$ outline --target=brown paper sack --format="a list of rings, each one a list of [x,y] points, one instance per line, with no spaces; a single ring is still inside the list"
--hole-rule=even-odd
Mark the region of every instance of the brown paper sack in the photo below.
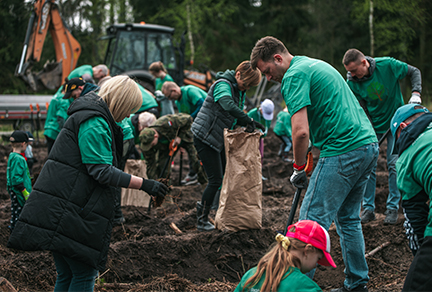
[[[144,207],[148,207],[150,200],[150,196],[146,193],[140,190],[132,189],[122,188],[121,203],[122,206],[132,205],[133,206]],[[125,168],[124,172],[133,175],[145,178],[146,179],[148,178],[146,172],[146,164],[144,160],[127,159]]]
[[[234,130],[224,130],[224,141],[226,157],[226,167],[220,196],[219,207],[216,214],[215,223],[216,228],[221,230],[234,231],[249,229],[260,229],[262,226],[262,175],[261,156],[259,150],[259,141],[261,134],[257,129],[252,133],[248,133],[244,132],[244,128],[239,128]]]

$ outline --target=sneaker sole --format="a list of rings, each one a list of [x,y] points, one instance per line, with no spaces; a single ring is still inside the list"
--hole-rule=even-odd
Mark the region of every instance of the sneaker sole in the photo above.
[[[184,185],[190,185],[197,184],[198,183],[197,179],[196,181],[193,181],[185,182]]]

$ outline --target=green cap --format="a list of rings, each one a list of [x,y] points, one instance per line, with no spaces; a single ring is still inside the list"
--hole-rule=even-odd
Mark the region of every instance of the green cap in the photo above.
[[[151,144],[153,141],[155,137],[155,130],[154,130],[150,128],[146,128],[141,131],[139,136],[140,142],[140,147],[143,152],[145,152],[151,149],[152,145]]]

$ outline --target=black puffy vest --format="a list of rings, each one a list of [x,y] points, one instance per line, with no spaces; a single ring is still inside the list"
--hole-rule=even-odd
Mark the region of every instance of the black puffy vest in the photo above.
[[[191,130],[193,133],[195,138],[197,138],[212,148],[219,152],[224,148],[224,141],[223,134],[224,128],[231,128],[235,120],[236,119],[223,109],[219,104],[214,101],[213,93],[216,84],[222,81],[226,82],[230,85],[234,102],[238,105],[240,96],[238,91],[235,91],[230,81],[226,79],[218,79],[211,87],[208,92],[208,94],[199,112],[192,125]]]
[[[110,127],[112,136],[112,142],[113,165],[117,166],[122,153],[123,137],[122,130],[115,122],[105,102],[92,92],[73,102],[68,111],[69,117],[58,137],[23,209],[21,215],[9,240],[8,247],[26,250],[50,250],[91,266],[96,269],[103,270],[106,263],[111,234],[115,205],[115,188],[100,184],[88,174],[86,167],[81,160],[80,150],[78,146],[78,135],[80,124],[90,118],[97,116],[103,117]]]

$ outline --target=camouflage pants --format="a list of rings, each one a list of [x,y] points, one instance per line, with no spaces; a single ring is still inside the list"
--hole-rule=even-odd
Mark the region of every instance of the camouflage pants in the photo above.
[[[194,143],[187,143],[181,142],[179,146],[185,149],[188,155],[189,163],[191,165],[194,172],[197,173],[199,184],[204,184],[208,182],[207,177],[205,172],[198,157],[198,154],[193,144]],[[156,159],[157,163],[156,167],[150,167],[148,173],[148,177],[153,179],[160,176],[163,169],[169,158],[169,149],[167,144],[166,149],[159,149]],[[169,164],[166,169],[162,176],[162,177],[166,177],[168,172],[170,172],[171,168],[171,164]]]

